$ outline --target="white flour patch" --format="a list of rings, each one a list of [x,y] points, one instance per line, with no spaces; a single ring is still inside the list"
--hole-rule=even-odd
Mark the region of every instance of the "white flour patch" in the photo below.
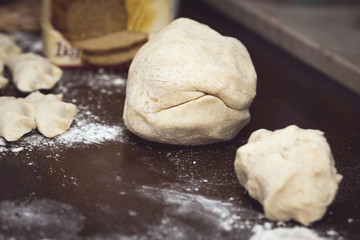
[[[116,126],[110,126],[94,123],[90,123],[88,124],[80,124],[75,128],[70,129],[69,131],[64,134],[59,136],[56,140],[57,143],[64,144],[72,144],[76,143],[89,144],[94,144],[112,140],[121,140],[121,135],[123,128]]]
[[[17,153],[25,149],[23,148],[25,147],[15,147],[17,148],[13,148],[10,150],[14,153]]]
[[[86,71],[81,73],[81,75],[75,76],[74,75],[70,76],[71,72],[65,72],[63,77],[66,78],[75,79],[72,81],[60,81],[57,87],[59,91],[56,92],[62,93],[66,93],[64,92],[70,93],[70,98],[72,95],[76,98],[76,91],[74,91],[77,86],[85,85],[91,92],[99,92],[104,95],[113,95],[117,94],[124,93],[126,89],[126,79],[122,77],[116,72],[114,72],[110,69],[105,72],[105,70],[101,68],[96,71],[98,72]]]
[[[202,232],[201,239],[214,239],[231,238],[229,239],[237,238],[245,233],[249,233],[254,232],[253,236],[247,235],[250,240],[277,240],[281,239],[292,240],[325,240],[314,231],[305,227],[289,227],[286,222],[275,222],[267,220],[264,215],[255,210],[243,206],[233,198],[225,200],[221,200],[209,198],[203,195],[191,192],[184,192],[176,187],[170,189],[166,187],[159,188],[144,186],[136,190],[140,196],[166,206],[163,210],[161,225],[149,226],[144,236],[144,239],[190,239],[201,228],[207,229],[206,235]],[[128,236],[123,239],[139,239],[134,236]],[[201,223],[200,225],[197,224],[195,228],[192,222]],[[117,238],[108,238],[112,240]],[[331,234],[338,236],[338,234]]]
[[[167,206],[164,213],[161,226],[154,229],[149,229],[150,238],[157,238],[165,235],[170,236],[174,236],[174,239],[183,238],[187,236],[187,232],[191,232],[191,227],[187,222],[190,215],[192,221],[195,219],[205,225],[214,231],[208,235],[213,237],[221,231],[226,232],[244,230],[246,229],[251,230],[255,223],[261,219],[264,219],[264,216],[256,211],[240,207],[240,205],[232,201],[222,201],[205,197],[203,195],[191,193],[186,193],[172,189],[160,188],[162,189],[144,186],[136,191],[144,197],[156,201],[161,202]],[[271,227],[272,223],[268,222]]]
[[[43,49],[43,43],[41,39],[39,39],[38,35],[34,33],[24,32],[15,32],[8,35],[12,36],[21,47],[24,53],[25,52],[34,52],[38,54],[41,54]]]
[[[259,225],[255,225],[253,229],[254,235],[249,239],[252,240],[277,240],[281,239],[292,240],[324,240],[324,238],[319,237],[315,232],[308,228],[303,227],[285,228],[279,228],[271,229],[262,227],[264,226]]]
[[[98,116],[94,115],[91,111],[84,109],[80,109],[79,116],[72,127],[65,133],[56,138],[55,141],[60,144],[69,145],[82,143],[83,144],[97,144],[102,143],[106,141],[123,141],[122,133],[125,127],[120,125],[110,125],[103,123]]]
[[[126,80],[117,74],[110,73],[104,74],[104,70],[100,68],[97,73],[93,76],[94,80],[89,82],[89,84],[88,84],[92,90],[100,90],[102,94],[111,95],[119,93],[124,91],[126,86]]]
[[[18,204],[11,201],[6,201],[0,202],[0,223],[1,229],[0,238],[3,239],[60,239],[74,239],[82,229],[84,225],[85,218],[79,211],[69,204],[47,199],[40,200],[35,200],[28,202],[22,202]]]
[[[331,229],[327,231],[326,234],[330,236],[337,236],[338,234],[335,230]]]

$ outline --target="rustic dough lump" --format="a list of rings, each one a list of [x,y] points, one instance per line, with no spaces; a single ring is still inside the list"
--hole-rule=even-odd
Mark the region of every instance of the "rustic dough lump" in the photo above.
[[[182,145],[195,145],[208,144],[232,139],[250,121],[249,107],[256,93],[256,73],[249,55],[242,43],[236,39],[229,37],[224,37],[207,26],[186,18],[182,18],[174,21],[155,36],[139,50],[132,62],[129,71],[124,112],[124,122],[130,131],[143,138],[158,142]]]
[[[322,218],[335,196],[342,177],[336,170],[334,164],[334,160],[329,146],[321,131],[309,129],[302,129],[292,124],[286,128],[274,131],[274,132],[263,129],[258,130],[251,134],[248,143],[237,150],[235,165],[235,171],[240,183],[248,190],[250,196],[256,199],[263,205],[266,217],[273,220],[284,221],[293,219],[305,225],[309,225],[313,222]]]

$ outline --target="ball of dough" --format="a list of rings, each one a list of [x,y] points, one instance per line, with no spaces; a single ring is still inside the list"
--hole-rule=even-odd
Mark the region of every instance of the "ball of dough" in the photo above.
[[[131,64],[128,77],[124,113],[123,117],[125,124],[130,131],[143,138],[158,142],[182,145],[200,145],[229,140],[233,138],[250,121],[249,107],[256,93],[256,73],[249,55],[242,43],[236,39],[229,37],[224,37],[207,26],[186,18],[182,18],[174,21],[155,36],[139,50]]]
[[[293,219],[305,225],[309,225],[313,222],[322,218],[326,211],[327,206],[332,202],[338,189],[338,185],[342,178],[337,172],[334,166],[334,160],[329,146],[322,132],[317,130],[310,130],[301,129],[293,125],[283,129],[274,131],[274,132],[263,129],[258,130],[251,134],[247,144],[241,147],[237,150],[235,163],[234,164],[237,177],[241,185],[245,187],[251,196],[257,200],[263,205],[266,217],[272,220],[287,221]]]

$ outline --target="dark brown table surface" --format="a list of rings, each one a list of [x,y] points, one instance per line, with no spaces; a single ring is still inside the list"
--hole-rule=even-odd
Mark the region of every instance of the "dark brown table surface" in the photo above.
[[[87,115],[87,121],[120,128],[119,135],[116,139],[95,143],[66,143],[42,138],[37,131],[33,131],[19,141],[0,146],[0,239],[39,239],[43,238],[52,239],[249,239],[253,234],[252,230],[255,225],[275,227],[292,227],[300,225],[292,221],[280,224],[266,220],[261,205],[249,197],[236,179],[233,167],[236,149],[245,143],[252,132],[260,128],[275,130],[293,124],[306,128],[323,130],[332,150],[338,170],[344,177],[335,200],[322,220],[314,223],[310,228],[319,235],[331,239],[359,239],[360,235],[360,135],[360,97],[304,64],[198,1],[182,1],[180,16],[186,16],[207,24],[223,34],[237,37],[248,48],[258,74],[258,86],[257,95],[251,107],[251,121],[232,141],[206,146],[186,147],[152,143],[141,139],[128,132],[123,125],[122,114],[125,95],[125,85],[119,84],[119,77],[126,78],[126,70],[112,69],[65,69],[61,82],[52,90],[46,93],[64,93],[64,101],[75,102],[80,107],[71,129],[76,129]],[[25,35],[27,40],[19,42],[25,51],[33,49],[32,44],[39,41],[39,35]],[[24,96],[10,84],[3,95]]]

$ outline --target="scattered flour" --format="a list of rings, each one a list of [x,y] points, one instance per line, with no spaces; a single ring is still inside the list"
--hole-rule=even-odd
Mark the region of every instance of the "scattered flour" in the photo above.
[[[39,200],[35,200],[16,203],[12,201],[4,201],[0,203],[0,239],[75,239],[84,226],[85,218],[79,211],[69,204],[47,199],[41,199]],[[6,232],[5,237],[1,232]],[[12,233],[15,236],[11,236]]]
[[[206,236],[202,233],[202,239],[220,239],[224,238],[236,239],[240,236],[244,236],[244,232],[253,232],[253,236],[249,235],[249,240],[278,240],[282,239],[291,240],[325,240],[325,238],[319,236],[316,231],[305,227],[293,227],[285,222],[275,222],[267,220],[264,215],[253,209],[242,207],[242,204],[233,198],[226,200],[221,200],[213,199],[197,193],[191,192],[184,192],[176,186],[159,188],[147,186],[143,186],[135,191],[141,196],[150,199],[154,202],[158,202],[166,206],[163,210],[163,214],[161,224],[149,228],[146,233],[144,239],[191,239],[195,231],[190,223],[195,220],[201,222],[201,226],[206,226],[207,231]],[[328,230],[326,235],[340,237],[338,233],[333,230]],[[123,239],[139,239],[127,236]]]
[[[83,71],[81,74],[74,76],[72,72],[64,72],[64,78],[75,79],[71,81],[59,81],[57,88],[59,93],[63,93],[67,92],[66,96],[70,93],[74,93],[76,98],[76,91],[75,93],[77,87],[83,85],[91,91],[95,92],[99,92],[105,95],[112,95],[121,93],[125,93],[126,87],[126,79],[119,75],[119,73],[111,69],[107,69],[106,71],[102,68],[100,68],[96,71]]]
[[[177,222],[178,219],[186,219],[189,215],[193,219],[197,219],[206,225],[211,226],[214,232],[210,235],[212,236],[217,234],[221,231],[230,232],[234,232],[248,229],[251,230],[255,223],[260,220],[264,219],[264,215],[257,212],[257,211],[240,207],[240,205],[233,201],[222,201],[205,197],[205,196],[195,193],[185,193],[180,190],[163,188],[157,188],[146,186],[144,186],[137,190],[139,194],[156,202],[164,202],[167,207],[164,209],[165,213],[162,222],[162,227],[155,229],[151,229],[152,234],[159,233],[161,232],[169,234],[169,228],[175,226],[179,229],[188,228],[188,222],[184,225],[182,221]],[[270,227],[273,223],[267,222]],[[152,235],[152,237],[156,238],[159,236]],[[184,237],[183,235],[178,237]]]
[[[43,43],[41,39],[39,39],[38,34],[34,33],[26,32],[15,32],[8,35],[12,36],[21,47],[24,53],[25,52],[34,52],[40,54],[42,53],[43,47]]]
[[[18,147],[10,149],[12,150],[12,152],[16,153],[21,151],[24,150],[24,147]]]
[[[292,240],[324,240],[324,238],[319,237],[316,233],[311,230],[311,229],[303,227],[285,228],[282,227],[273,229],[259,225],[255,225],[252,230],[255,234],[249,239],[252,240],[277,240],[281,239]]]
[[[57,143],[61,144],[65,144],[69,145],[82,143],[83,144],[91,144],[102,143],[106,141],[110,141],[114,140],[118,141],[122,141],[122,133],[125,127],[121,125],[109,125],[102,123],[99,117],[95,115],[90,111],[85,109],[80,109],[78,116],[73,126],[65,133],[59,136],[55,139]]]
[[[330,236],[337,236],[338,234],[335,230],[331,229],[327,231],[326,234]]]

